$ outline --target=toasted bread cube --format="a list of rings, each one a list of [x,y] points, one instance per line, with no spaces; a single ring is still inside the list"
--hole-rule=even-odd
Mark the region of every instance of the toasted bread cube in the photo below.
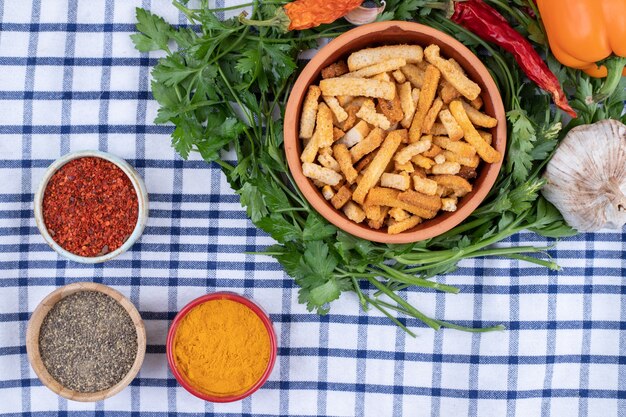
[[[388,72],[396,70],[407,64],[406,59],[400,57],[398,58],[393,58],[370,65],[351,72],[344,75],[344,77],[350,77],[363,78],[374,77],[382,74],[386,74],[386,78],[385,81],[391,81]]]
[[[319,181],[324,184],[329,185],[334,185],[338,184],[342,177],[341,175],[331,169],[325,168],[316,164],[310,163],[302,163],[303,174],[307,177]]]
[[[392,208],[389,210],[389,214],[395,221],[400,222],[407,219],[412,216],[409,213],[402,209],[395,207],[397,208]]]
[[[440,46],[432,44],[426,48],[425,52],[426,60],[431,64],[437,67],[445,80],[449,82],[456,90],[469,100],[473,100],[477,98],[481,92],[480,86],[471,80],[465,75],[460,67],[455,61],[445,60],[440,55]]]
[[[381,177],[380,183],[382,187],[392,188],[397,189],[402,191],[407,190],[410,186],[410,179],[407,173],[404,175],[400,174],[383,173]]]
[[[390,207],[386,206],[374,206],[380,208],[380,214],[378,218],[374,219],[369,219],[368,222],[368,226],[374,229],[380,229],[384,224],[384,222],[390,209]]]
[[[442,123],[434,123],[429,133],[430,134],[434,136],[444,136],[448,135],[448,132],[445,127]],[[450,117],[452,117],[451,114]]]
[[[410,144],[395,154],[394,160],[399,163],[405,163],[411,160],[413,156],[420,154],[430,149],[432,143],[430,136],[424,136],[421,140]]]
[[[470,101],[470,105],[475,108],[475,109],[480,110],[483,105],[483,101],[480,95],[474,100]]]
[[[309,88],[304,101],[300,122],[300,132],[299,137],[303,139],[310,139],[313,135],[315,127],[317,113],[318,111],[319,98],[321,94],[321,90],[318,86],[312,85]]]
[[[353,163],[355,163],[365,156],[373,151],[379,147],[383,141],[385,134],[383,130],[379,128],[375,128],[369,133],[367,137],[358,143],[350,149],[351,158]]]
[[[491,145],[492,143],[493,138],[491,133],[480,130],[478,132],[483,140],[488,144]]]
[[[353,96],[341,95],[339,96],[336,97],[336,98],[340,106],[344,107],[351,103],[352,102],[354,98]]]
[[[372,161],[375,158],[377,151],[374,151],[362,158],[354,167],[357,172],[361,173]]]
[[[476,149],[469,144],[462,141],[453,141],[448,138],[444,136],[437,136],[433,138],[433,142],[437,145],[444,149],[454,152],[460,156],[467,157],[473,157],[476,153]]]
[[[342,130],[336,127],[334,127],[333,130],[333,139],[336,141],[340,139],[344,136],[345,136],[345,132]]]
[[[455,197],[452,197],[448,198],[443,198],[441,199],[442,203],[442,207],[441,210],[448,212],[453,212],[457,210],[457,205],[458,199]]]
[[[433,196],[437,194],[437,187],[438,185],[436,181],[426,178],[424,178],[418,175],[414,175],[413,178],[415,192],[416,191],[426,195]]]
[[[333,130],[333,117],[332,112],[328,106],[324,103],[319,103],[316,122],[316,135],[318,135],[318,139],[320,147],[326,147],[330,146],[334,143]]]
[[[377,98],[383,98],[391,101],[395,96],[396,92],[395,83],[363,78],[339,77],[341,78],[331,78],[321,80],[319,86],[323,95],[332,96],[348,95],[353,96],[361,96]]]
[[[319,135],[317,131],[313,134],[313,137],[309,139],[304,148],[300,157],[301,161],[304,163],[312,163],[314,162],[320,148]]]
[[[321,70],[321,74],[323,79],[330,78],[334,78],[339,77],[349,72],[348,66],[345,61],[339,61]]]
[[[444,164],[446,162],[446,158],[443,154],[439,153],[441,154],[437,154],[434,158],[435,163],[438,165]]]
[[[339,103],[336,97],[322,96],[324,101],[330,109],[339,123],[344,122],[348,118],[348,114],[345,110]]]
[[[441,74],[439,70],[432,65],[429,65],[425,71],[424,80],[417,106],[417,109],[409,131],[409,139],[410,143],[418,141],[422,135],[422,129],[426,116],[432,105],[437,92],[437,88]]]
[[[329,185],[324,185],[322,189],[322,193],[323,197],[327,200],[331,200],[334,197],[335,193],[331,186]]]
[[[444,175],[442,174],[450,175],[454,175],[460,172],[460,164],[457,162],[445,162],[445,156],[444,158],[444,162],[435,164],[432,168],[432,174],[437,175]]]
[[[463,137],[464,133],[460,126],[456,121],[448,109],[439,111],[439,117],[444,127],[445,132],[444,135],[448,135],[449,139],[453,141],[458,141]]]
[[[425,157],[421,155],[416,155],[411,158],[412,162],[417,166],[427,170],[430,170],[435,163],[432,159]]]
[[[320,164],[321,165],[326,168],[330,169],[337,172],[342,172],[338,163],[333,157],[333,156],[327,154],[323,155],[320,154],[317,159]]]
[[[384,73],[377,74],[369,78],[371,79],[379,81],[390,82],[392,81],[392,79],[387,72],[382,72]]]
[[[359,69],[395,59],[401,58],[410,63],[417,63],[423,60],[423,50],[421,46],[417,45],[389,45],[362,49],[351,54],[348,58],[347,63],[350,71],[355,71]]]
[[[457,173],[458,176],[467,180],[476,178],[477,177],[477,173],[475,169],[476,168],[468,167],[470,166],[461,165],[461,168],[458,174]]]
[[[382,114],[377,113],[373,100],[366,100],[363,104],[359,110],[356,115],[363,120],[370,124],[381,128],[385,131],[391,127],[391,122]]]
[[[396,151],[403,139],[407,134],[407,130],[395,130],[388,134],[373,160],[363,174],[363,178],[358,185],[353,195],[353,199],[358,203],[363,204],[369,191],[378,181],[392,159]]]
[[[381,213],[381,206],[377,205],[363,205],[363,209],[368,220],[377,219],[380,217]]]
[[[455,175],[436,175],[431,178],[437,182],[439,186],[443,187],[452,191],[454,196],[458,197],[462,197],[472,191],[472,185],[465,179]]]
[[[481,112],[465,101],[461,100],[461,103],[470,121],[476,126],[488,128],[493,128],[498,124],[497,119],[494,118]]]
[[[389,121],[392,126],[389,128],[393,130],[397,129],[392,125],[396,124],[402,120],[403,120],[404,114],[402,108],[401,100],[398,93],[394,99],[395,100],[389,100],[377,99],[378,103],[377,108]]]
[[[409,201],[400,201],[399,196],[404,194],[404,198],[412,198],[406,195],[408,193],[412,193],[419,194],[409,190],[401,193],[397,190],[380,187],[373,187],[370,191],[367,197],[366,204],[375,204],[383,206],[400,208],[418,216],[429,219],[435,217],[438,209],[434,210],[427,208],[423,205],[416,205]],[[426,196],[422,196],[428,199],[433,197]],[[433,207],[432,203],[427,207]]]
[[[335,209],[339,210],[350,200],[352,196],[352,192],[348,186],[344,185],[337,192],[331,199],[331,203]]]
[[[450,103],[450,111],[463,130],[465,140],[475,149],[477,154],[487,163],[494,163],[499,162],[502,158],[502,154],[486,142],[477,131],[470,120],[461,101],[459,100],[455,100]]]
[[[396,161],[395,160],[394,167],[394,171],[399,172],[413,173],[415,169],[411,161],[407,161],[407,162],[401,164]]]
[[[421,89],[423,85],[424,81],[424,71],[416,66],[411,64],[408,64],[400,69],[404,75],[406,79],[410,82],[413,87]]]
[[[349,200],[343,207],[343,211],[346,216],[351,220],[357,223],[363,222],[366,218],[365,213],[361,207],[355,203]]]
[[[441,202],[439,197],[435,196],[431,196],[418,192],[412,190],[408,190],[398,194],[398,200],[427,210],[437,212],[441,207]]]
[[[403,118],[401,122],[402,127],[409,128],[416,110],[416,101],[413,99],[411,85],[408,81],[398,86],[398,96],[400,100],[401,107],[403,114]]]
[[[462,96],[449,82],[444,79],[441,83],[440,95],[442,100],[445,104],[449,104],[453,100]]]
[[[416,226],[421,223],[422,219],[418,216],[413,216],[407,219],[393,224],[388,227],[388,234],[398,234],[403,232]]]
[[[393,71],[392,74],[393,77],[398,84],[402,84],[406,82],[406,78],[402,71],[398,69],[398,70]]]
[[[431,159],[437,156],[438,155],[442,152],[442,148],[435,144],[432,144],[431,148],[421,154],[421,155]]]
[[[428,111],[424,119],[422,126],[422,133],[427,134],[432,128],[436,120],[443,105],[443,101],[439,98],[436,98],[433,103],[431,107]]]
[[[361,141],[369,134],[370,130],[368,124],[364,121],[359,121],[356,125],[346,132],[342,138],[337,141],[338,144],[343,144],[349,148],[355,145]]]
[[[341,171],[344,175],[347,182],[351,184],[355,181],[358,174],[354,168],[352,164],[352,160],[350,152],[344,144],[338,143],[333,148],[333,154],[340,167]]]

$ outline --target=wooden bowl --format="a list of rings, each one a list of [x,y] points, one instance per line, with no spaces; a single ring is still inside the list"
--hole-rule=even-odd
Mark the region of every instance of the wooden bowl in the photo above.
[[[28,358],[33,369],[43,384],[58,395],[70,400],[85,402],[93,402],[103,400],[116,394],[129,385],[139,371],[144,359],[146,347],[146,334],[144,324],[138,311],[128,298],[111,288],[102,284],[83,282],[66,285],[52,292],[37,306],[29,320],[26,337],[26,346]],[[82,291],[96,291],[110,296],[121,305],[130,316],[134,324],[137,335],[137,355],[131,368],[124,378],[115,385],[106,390],[90,393],[78,392],[64,387],[53,378],[44,365],[40,355],[39,344],[40,329],[44,319],[57,302],[70,295]]]
[[[416,227],[397,235],[390,235],[384,230],[375,230],[363,224],[354,223],[324,199],[320,190],[303,174],[300,158],[302,144],[298,137],[302,104],[308,88],[312,83],[318,83],[322,69],[338,60],[347,58],[349,54],[360,49],[388,44],[417,44],[425,47],[430,44],[440,45],[442,57],[453,58],[461,65],[472,80],[479,84],[482,90],[481,96],[484,102],[484,111],[498,120],[498,126],[490,130],[494,140],[492,146],[504,155],[506,147],[506,118],[502,99],[493,78],[478,57],[457,40],[442,32],[427,26],[410,22],[390,21],[368,24],[351,30],[338,37],[322,48],[306,66],[298,78],[291,92],[285,112],[284,131],[285,151],[290,170],[300,190],[311,205],[326,219],[339,228],[355,236],[372,241],[398,244],[414,242],[434,237],[444,233],[459,224],[471,214],[485,198],[496,181],[502,162],[491,164],[483,163],[473,184],[473,191],[459,201],[457,211],[449,213],[440,213],[433,219],[425,221]]]
[[[147,190],[143,180],[136,170],[126,161],[112,154],[96,150],[85,150],[64,155],[48,167],[34,197],[34,215],[36,224],[42,236],[47,244],[60,255],[74,262],[90,264],[101,263],[113,259],[126,252],[141,236],[147,223],[149,214],[149,202]],[[137,194],[138,204],[138,216],[137,223],[130,236],[120,247],[115,250],[100,256],[88,257],[77,255],[66,250],[53,239],[46,226],[43,214],[43,203],[45,191],[49,181],[56,172],[69,162],[84,157],[91,157],[100,158],[112,163],[122,170],[129,179]]]

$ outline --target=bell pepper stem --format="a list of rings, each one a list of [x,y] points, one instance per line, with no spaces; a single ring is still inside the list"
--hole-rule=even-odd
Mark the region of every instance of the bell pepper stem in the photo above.
[[[626,65],[626,57],[616,57],[607,58],[604,64],[608,70],[608,74],[601,88],[594,94],[593,99],[594,102],[599,103],[607,99],[616,89],[621,79],[623,70]]]

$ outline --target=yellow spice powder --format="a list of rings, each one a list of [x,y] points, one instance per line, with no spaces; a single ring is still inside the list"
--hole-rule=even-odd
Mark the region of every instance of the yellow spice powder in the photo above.
[[[224,299],[208,301],[195,307],[184,317],[176,331],[174,343],[174,354],[176,365],[187,382],[203,393],[216,396],[240,395],[254,385],[262,376],[267,367],[270,356],[270,340],[268,332],[260,318],[250,309],[241,303]]]

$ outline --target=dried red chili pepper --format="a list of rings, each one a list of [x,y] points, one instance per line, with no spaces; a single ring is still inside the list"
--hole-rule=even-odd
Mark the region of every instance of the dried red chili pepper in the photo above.
[[[117,249],[125,242],[132,233],[138,221],[138,201],[137,194],[129,178],[119,167],[104,159],[93,157],[83,157],[68,162],[52,176],[46,187],[43,202],[43,217],[47,230],[55,241],[66,250],[77,255],[87,257],[100,256]]]
[[[508,21],[496,10],[480,0],[466,0],[454,3],[454,13],[450,19],[466,28],[487,41],[494,43],[513,54],[518,64],[530,79],[535,82],[538,86],[551,94],[554,102],[557,106],[573,117],[577,116],[575,111],[569,106],[567,98],[556,76],[550,70],[544,61],[535,50],[530,42],[509,25]]]
[[[336,0],[332,1],[322,0],[296,0],[277,9],[275,16],[270,19],[261,21],[248,19],[242,14],[239,19],[244,24],[259,26],[267,26],[280,27],[285,31],[298,30],[302,30],[333,22],[338,19],[344,16],[349,12],[362,4],[363,0]]]

